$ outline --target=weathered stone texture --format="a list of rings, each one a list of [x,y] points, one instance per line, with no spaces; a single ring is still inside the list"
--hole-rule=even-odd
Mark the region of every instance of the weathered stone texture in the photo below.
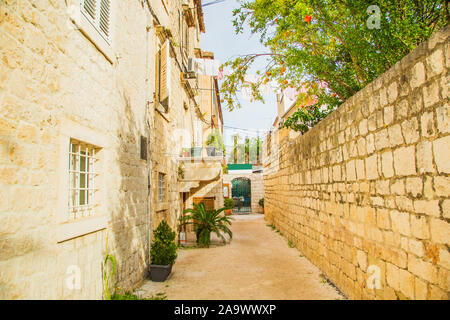
[[[189,111],[184,111],[183,102],[192,100],[181,86],[179,69],[172,58],[173,103],[165,119],[154,110],[155,72],[155,54],[158,47],[158,37],[155,25],[160,23],[173,32],[175,42],[180,43],[179,16],[181,1],[164,1],[170,7],[164,8],[162,1],[149,1],[160,21],[155,20],[145,1],[113,1],[112,48],[114,52],[111,62],[71,21],[71,3],[79,10],[80,1],[27,1],[21,0],[0,2],[0,265],[0,299],[102,299],[102,265],[108,233],[108,250],[117,258],[117,285],[124,290],[131,290],[148,275],[150,231],[162,217],[174,226],[181,210],[180,195],[177,189],[177,150],[171,134],[174,128],[183,127],[195,112],[189,103]],[[107,228],[58,243],[59,220],[58,190],[67,186],[59,186],[59,178],[70,173],[59,170],[61,156],[59,146],[65,119],[104,136],[105,145],[100,146],[105,152],[105,197],[101,200],[108,221]],[[157,213],[150,195],[156,195],[158,164],[167,175],[167,209]],[[68,267],[73,265],[80,267],[81,289],[70,290],[66,284]],[[140,135],[148,138],[150,148],[147,161],[140,159]],[[189,56],[193,56],[194,46],[199,47],[198,38],[190,43]],[[189,0],[189,6],[194,7],[194,2]]]
[[[275,225],[309,259],[315,264],[350,298],[365,299],[450,299],[449,295],[450,189],[450,152],[448,82],[450,52],[449,47],[450,27],[436,33],[428,42],[412,52],[393,68],[362,90],[304,135],[293,139],[280,139],[278,152],[266,159],[265,168],[273,168],[264,172],[265,204],[265,217],[268,222]],[[381,287],[376,290],[367,288],[372,266],[379,270]],[[397,81],[403,76],[410,80],[400,85]],[[299,184],[288,178],[299,175]],[[336,157],[337,150],[343,150],[343,157]],[[335,138],[344,133],[345,141]],[[321,179],[314,178],[317,172],[321,173]]]

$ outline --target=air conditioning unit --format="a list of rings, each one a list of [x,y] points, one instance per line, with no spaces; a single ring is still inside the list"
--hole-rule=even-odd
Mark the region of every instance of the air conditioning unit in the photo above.
[[[197,67],[197,63],[195,58],[189,58],[188,61],[184,78],[189,79],[193,79],[197,78],[197,73],[196,75]]]

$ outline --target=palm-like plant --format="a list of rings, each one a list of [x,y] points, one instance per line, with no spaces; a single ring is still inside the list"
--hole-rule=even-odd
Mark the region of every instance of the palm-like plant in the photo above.
[[[228,234],[231,240],[232,236],[232,232],[230,229],[232,218],[220,214],[225,210],[225,207],[215,210],[214,209],[206,210],[205,205],[202,203],[198,204],[194,204],[194,208],[186,209],[183,213],[191,213],[185,216],[180,219],[182,225],[186,225],[190,224],[194,225],[194,230],[196,234],[197,244],[202,246],[209,247],[210,243],[210,234],[213,232],[226,243],[226,239],[224,234]]]

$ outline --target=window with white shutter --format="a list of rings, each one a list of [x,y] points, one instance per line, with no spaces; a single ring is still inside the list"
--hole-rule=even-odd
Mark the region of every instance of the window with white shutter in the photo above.
[[[81,10],[83,14],[102,37],[109,43],[110,43],[111,16],[111,0],[81,0]]]
[[[170,45],[167,39],[161,46],[157,53],[156,52],[155,63],[156,73],[155,96],[157,103],[157,108],[160,104],[163,108],[165,113],[168,113],[171,91],[171,70],[170,49]]]

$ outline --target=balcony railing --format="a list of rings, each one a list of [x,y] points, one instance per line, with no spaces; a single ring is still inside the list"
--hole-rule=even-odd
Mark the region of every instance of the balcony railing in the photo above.
[[[218,149],[214,147],[193,147],[191,148],[183,148],[182,152],[180,153],[179,160],[183,161],[186,160],[206,160],[221,161],[225,159],[223,151]]]

